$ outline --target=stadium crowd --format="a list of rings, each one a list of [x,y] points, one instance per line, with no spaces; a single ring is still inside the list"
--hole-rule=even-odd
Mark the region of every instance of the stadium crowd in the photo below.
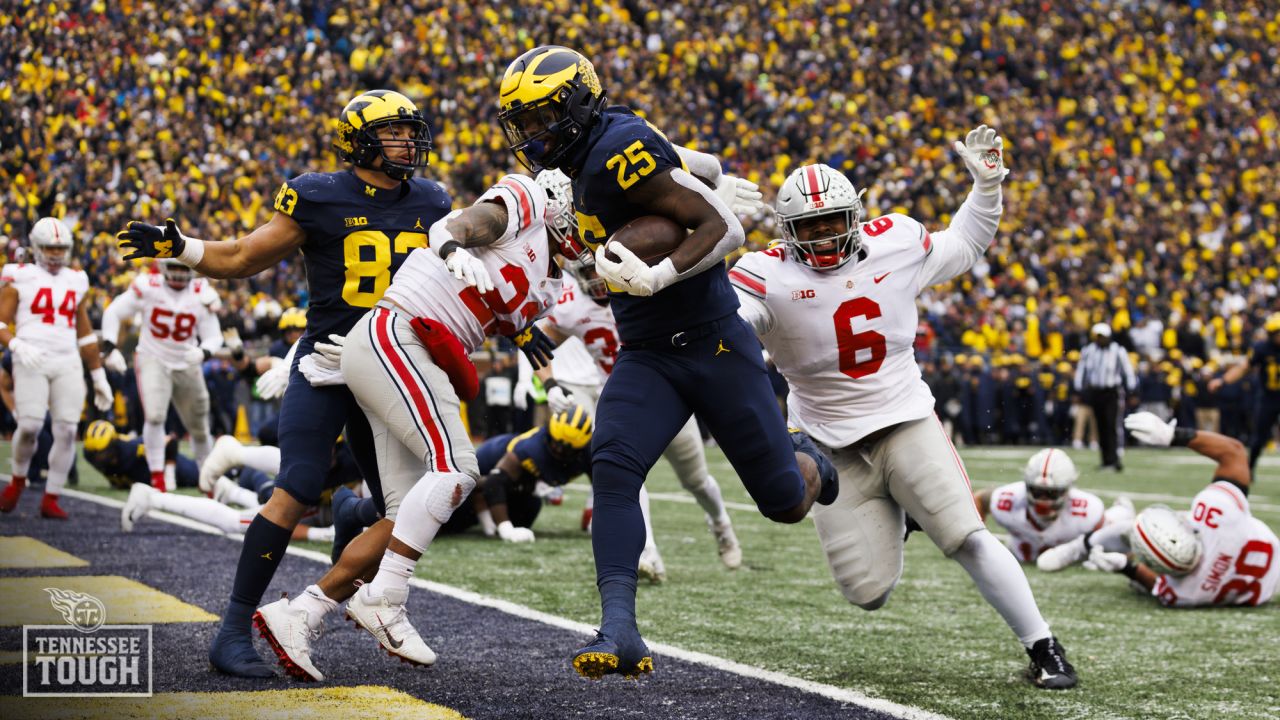
[[[1209,394],[1206,380],[1245,350],[1278,302],[1280,143],[1280,11],[1266,3],[1232,0],[1207,8],[1195,2],[1076,3],[998,2],[960,8],[932,0],[897,6],[844,0],[671,3],[643,0],[488,4],[442,0],[362,5],[310,0],[263,4],[225,0],[23,2],[0,9],[0,252],[7,262],[41,215],[64,217],[77,231],[79,259],[97,288],[98,309],[140,269],[119,259],[112,236],[132,217],[175,218],[189,233],[210,239],[233,237],[266,221],[281,180],[303,172],[339,167],[329,142],[338,110],[355,89],[392,86],[413,98],[430,118],[435,145],[427,175],[446,183],[459,207],[514,167],[492,101],[506,60],[547,41],[576,47],[595,59],[610,98],[644,111],[677,142],[720,155],[728,171],[760,183],[768,202],[791,168],[816,160],[840,169],[861,189],[871,215],[903,211],[934,227],[946,225],[969,183],[964,168],[946,148],[976,122],[999,122],[1013,173],[1006,187],[1004,216],[996,242],[974,272],[923,294],[918,347],[941,410],[968,442],[1088,442],[1075,427],[1069,379],[1090,325],[1107,321],[1136,358],[1142,383],[1130,404],[1164,408],[1186,425],[1210,423],[1217,407],[1226,433],[1244,435],[1249,379]],[[221,283],[223,326],[265,346],[283,308],[308,303],[301,263],[286,262],[249,280]],[[770,215],[747,220],[749,245],[759,248],[777,235]]]

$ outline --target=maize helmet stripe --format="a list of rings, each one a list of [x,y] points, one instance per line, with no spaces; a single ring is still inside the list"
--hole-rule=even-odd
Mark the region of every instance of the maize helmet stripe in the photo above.
[[[504,77],[500,89],[500,104],[503,108],[511,105],[532,103],[544,99],[553,91],[577,75],[580,56],[575,52],[559,46],[546,46],[541,52],[512,64]]]

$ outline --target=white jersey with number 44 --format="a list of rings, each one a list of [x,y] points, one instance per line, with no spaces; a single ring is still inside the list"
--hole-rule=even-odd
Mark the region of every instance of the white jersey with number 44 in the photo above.
[[[1255,606],[1268,602],[1275,593],[1280,576],[1280,541],[1272,530],[1251,515],[1248,499],[1238,487],[1226,481],[1215,481],[1193,498],[1190,517],[1203,545],[1203,553],[1197,568],[1185,576],[1159,575],[1151,593],[1164,605],[1177,607],[1246,605]]]
[[[450,329],[469,353],[476,350],[488,335],[512,335],[547,312],[559,297],[561,290],[559,269],[552,256],[545,227],[546,193],[532,179],[522,175],[506,175],[480,197],[476,203],[491,201],[505,203],[508,217],[507,228],[501,237],[490,245],[468,249],[484,264],[494,283],[494,289],[482,295],[477,289],[454,277],[437,254],[425,248],[412,251],[383,295],[414,316],[434,319]]]
[[[921,289],[939,280],[937,270],[927,266],[934,246],[930,235],[920,223],[902,214],[889,214],[862,225],[862,256],[837,269],[821,272],[795,260],[782,246],[745,254],[729,272],[731,282],[741,294],[762,301],[771,315],[770,327],[760,336],[778,368],[790,383],[789,422],[828,447],[846,447],[872,432],[892,424],[924,418],[933,413],[934,399],[915,360],[914,347],[918,317],[916,299]]]
[[[204,278],[194,278],[182,289],[171,288],[160,273],[139,273],[127,291],[114,298],[103,320],[104,339],[117,342],[119,321],[140,314],[142,326],[139,331],[138,353],[158,359],[168,367],[186,368],[190,363],[184,356],[189,348],[199,345],[212,351],[222,346],[221,327],[215,312],[221,301],[216,292]]]
[[[1019,560],[1025,562],[1034,561],[1043,551],[1069,541],[1097,529],[1103,523],[1105,508],[1103,501],[1096,495],[1074,488],[1068,490],[1067,501],[1054,521],[1041,527],[1028,516],[1029,507],[1025,482],[1015,482],[995,489],[991,495],[989,511],[998,524],[1010,533],[1007,545]]]
[[[87,274],[83,271],[64,267],[57,274],[51,274],[40,265],[26,263],[16,264],[10,263],[0,268],[0,284],[12,285],[18,291],[18,303],[16,315],[16,337],[29,342],[55,357],[77,354],[76,310],[90,288]]]

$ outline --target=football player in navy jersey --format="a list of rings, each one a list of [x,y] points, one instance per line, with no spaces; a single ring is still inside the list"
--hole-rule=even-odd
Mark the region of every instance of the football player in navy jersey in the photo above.
[[[580,234],[594,252],[597,269],[607,282],[623,348],[598,403],[592,453],[592,473],[595,496],[593,545],[603,618],[597,638],[574,655],[573,666],[583,676],[594,678],[617,672],[629,677],[652,670],[652,660],[635,624],[636,567],[646,538],[637,494],[647,473],[693,411],[707,424],[762,513],[777,522],[799,522],[815,501],[832,503],[837,489],[834,469],[805,435],[788,432],[773,395],[757,339],[737,315],[738,302],[728,280],[724,257],[745,242],[744,229],[714,188],[723,179],[717,158],[673,146],[660,131],[624,106],[609,106],[590,60],[566,47],[542,46],[525,53],[510,64],[500,84],[499,119],[515,156],[529,169],[558,168],[571,177]],[[692,231],[671,255],[652,268],[609,237],[632,220],[647,215],[664,216]],[[605,255],[605,246],[620,259],[617,263]]]
[[[284,553],[293,529],[307,508],[318,503],[335,441],[343,431],[375,497],[381,497],[371,433],[365,416],[345,384],[314,386],[307,379],[318,377],[317,366],[335,367],[325,361],[330,335],[343,336],[380,298],[409,252],[427,245],[427,228],[450,211],[451,198],[439,183],[413,176],[427,165],[431,144],[428,124],[412,101],[395,91],[373,90],[353,98],[341,112],[334,146],[353,167],[347,171],[303,174],[285,182],[276,194],[272,219],[243,238],[211,243],[183,235],[171,218],[162,227],[134,221],[116,237],[124,258],[173,257],[213,279],[253,276],[301,250],[307,274],[310,300],[306,331],[298,345],[280,415],[281,468],[275,484],[286,492],[275,492],[247,530],[228,608],[210,650],[210,661],[217,670],[236,676],[273,678],[274,672],[253,649],[250,632],[251,618]],[[346,549],[380,554],[389,537],[390,523],[377,525]]]
[[[1231,384],[1239,381],[1252,369],[1258,369],[1257,397],[1254,414],[1254,432],[1250,442],[1249,463],[1251,472],[1255,471],[1258,458],[1274,436],[1275,427],[1280,415],[1280,311],[1266,317],[1264,324],[1266,338],[1253,345],[1244,361],[1228,369],[1221,379],[1214,379],[1209,386],[1211,391],[1217,391],[1224,384]]]

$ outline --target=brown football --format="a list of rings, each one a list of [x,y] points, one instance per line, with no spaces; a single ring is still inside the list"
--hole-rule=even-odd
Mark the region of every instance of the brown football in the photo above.
[[[663,216],[652,215],[636,218],[611,235],[610,242],[615,241],[626,247],[651,266],[655,265],[675,251],[688,235],[687,230],[672,220]],[[619,260],[611,251],[607,256],[614,261]]]

